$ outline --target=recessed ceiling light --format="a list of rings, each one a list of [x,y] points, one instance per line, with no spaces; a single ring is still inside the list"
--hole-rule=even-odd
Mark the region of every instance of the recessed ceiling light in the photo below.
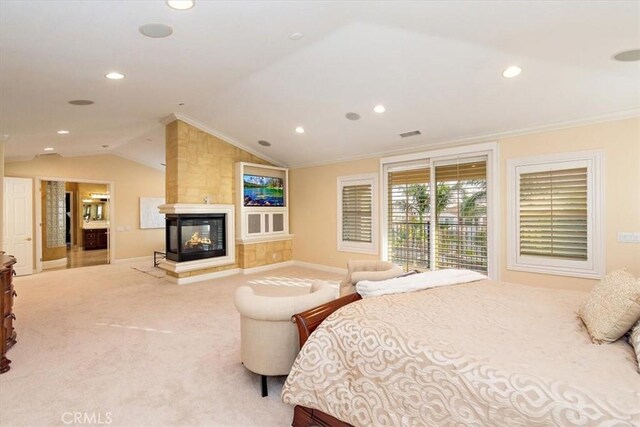
[[[290,39],[296,41],[302,39],[304,36],[305,35],[299,32],[293,32],[295,33],[291,33],[289,37]]]
[[[345,114],[345,117],[349,120],[355,121],[360,119],[360,115],[354,112],[350,112]]]
[[[193,8],[195,4],[195,0],[167,0],[166,2],[168,6],[174,9],[179,10],[187,10]]]
[[[44,151],[52,151],[56,148],[51,147],[48,147],[44,148]]]
[[[259,144],[262,146],[267,147],[271,146],[271,143],[265,140],[259,140],[258,143]]]
[[[502,72],[503,77],[508,78],[513,78],[521,74],[522,70],[519,66],[514,65],[507,68]]]
[[[117,72],[110,72],[104,76],[108,79],[115,80],[119,80],[124,78],[125,76],[124,74]]]
[[[58,130],[57,133],[58,134],[62,135],[67,134],[69,134],[69,131],[67,130]]]
[[[149,23],[151,24],[146,24],[139,27],[139,32],[145,36],[152,38],[162,38],[170,36],[173,32],[173,29],[169,26],[164,24],[156,23]]]
[[[82,106],[91,105],[95,103],[93,102],[95,101],[78,99],[79,100],[74,100],[68,101],[69,104],[78,106]]]
[[[377,113],[384,113],[386,110],[386,108],[381,104],[377,105],[376,105],[373,110]]]
[[[301,126],[299,126],[295,128],[295,132],[299,134],[303,134],[305,133],[305,129]]]
[[[626,62],[640,61],[640,49],[632,49],[634,50],[629,50],[621,52],[615,55],[614,55],[613,59],[617,61]]]

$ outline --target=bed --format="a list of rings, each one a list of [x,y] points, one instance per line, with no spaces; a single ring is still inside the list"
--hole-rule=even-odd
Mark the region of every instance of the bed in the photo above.
[[[623,340],[604,345],[594,345],[576,312],[587,295],[583,292],[552,290],[485,280],[414,292],[361,299],[353,294],[296,316],[302,347],[283,388],[282,400],[295,407],[293,426],[411,426],[415,425],[516,426],[582,425],[587,426],[640,426],[640,377],[632,347]]]

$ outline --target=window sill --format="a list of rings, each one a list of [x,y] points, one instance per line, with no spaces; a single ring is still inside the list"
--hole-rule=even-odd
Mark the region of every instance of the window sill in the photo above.
[[[513,265],[511,264],[507,266],[507,270],[531,273],[564,276],[600,280],[604,275],[600,272],[592,270],[584,270],[560,268],[555,268],[547,266],[518,265],[518,264]]]
[[[351,246],[347,244],[339,244],[337,249],[339,252],[356,253],[374,255],[378,255],[379,253],[377,248],[372,246],[373,247],[365,247]]]

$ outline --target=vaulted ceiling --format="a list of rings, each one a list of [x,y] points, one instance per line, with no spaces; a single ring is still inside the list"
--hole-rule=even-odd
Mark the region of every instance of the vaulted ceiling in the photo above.
[[[176,11],[159,1],[0,1],[0,135],[4,135],[6,160],[31,158],[45,149],[68,156],[110,151],[159,168],[164,159],[164,130],[160,120],[172,113],[281,164],[296,166],[412,149],[419,146],[514,131],[557,123],[636,113],[640,110],[640,62],[617,62],[611,58],[621,51],[640,48],[640,3],[633,1],[556,1],[465,2],[461,1],[388,2],[198,1],[191,10]],[[147,23],[164,23],[174,29],[168,38],[145,38],[137,28]],[[514,63],[523,69],[521,76],[506,80],[501,72]],[[111,81],[103,76],[113,70],[126,74],[123,80]],[[91,106],[75,106],[67,103],[77,98],[95,101]],[[420,136],[400,138],[399,133],[420,129]],[[344,118],[349,111],[361,115],[357,122]],[[372,110],[379,103],[387,110],[381,115]],[[303,39],[291,40],[291,33],[302,33]],[[259,145],[258,140],[270,141],[270,148]],[[305,134],[295,133],[296,126],[304,126]],[[68,135],[57,135],[60,129],[70,130]]]

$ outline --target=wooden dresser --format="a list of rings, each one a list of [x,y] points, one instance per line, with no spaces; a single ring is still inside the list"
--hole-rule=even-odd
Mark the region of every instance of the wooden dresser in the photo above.
[[[13,266],[17,261],[13,256],[7,255],[3,252],[0,252],[0,273],[2,296],[0,299],[0,311],[3,321],[0,330],[0,374],[6,372],[10,369],[10,365],[11,361],[5,357],[7,350],[16,343],[16,333],[13,327],[13,323],[15,316],[12,310],[13,306],[13,298],[17,295],[13,287],[12,281],[14,273]]]

